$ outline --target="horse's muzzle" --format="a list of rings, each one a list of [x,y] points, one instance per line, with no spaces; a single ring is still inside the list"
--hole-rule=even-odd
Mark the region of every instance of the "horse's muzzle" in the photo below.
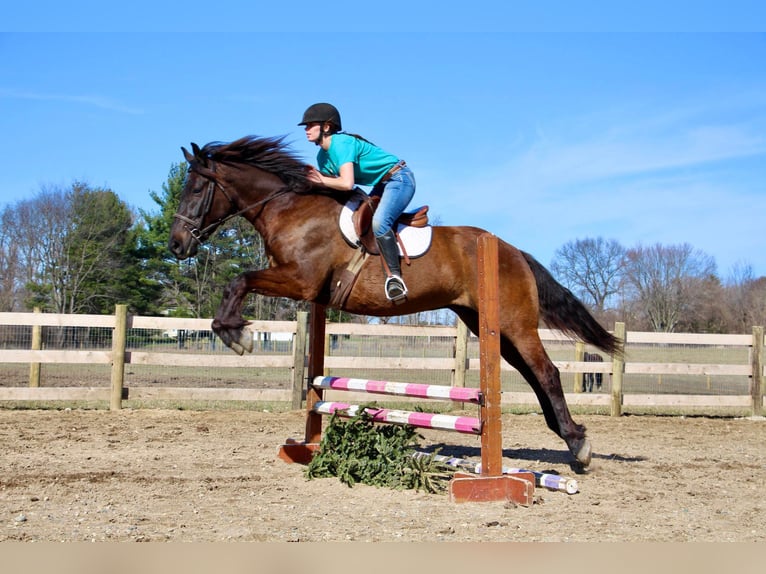
[[[177,238],[173,235],[171,235],[168,246],[170,252],[179,260],[184,260],[195,255],[198,247],[198,242],[194,240],[190,234],[185,241]]]

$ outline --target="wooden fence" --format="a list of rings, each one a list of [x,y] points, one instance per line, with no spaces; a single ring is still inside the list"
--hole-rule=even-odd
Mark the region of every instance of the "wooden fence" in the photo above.
[[[299,409],[306,390],[305,375],[308,315],[301,312],[297,321],[254,321],[248,328],[261,336],[278,333],[288,334],[290,351],[281,353],[259,352],[247,355],[156,351],[150,348],[132,348],[128,341],[134,330],[209,332],[211,320],[129,316],[124,305],[118,305],[114,315],[66,315],[35,313],[0,313],[0,329],[19,328],[31,329],[28,348],[19,348],[5,338],[0,338],[0,368],[18,364],[29,365],[29,385],[10,386],[0,380],[0,401],[108,401],[111,409],[121,409],[125,400],[173,400],[290,402],[293,409]],[[584,362],[585,346],[556,331],[540,329],[540,335],[562,375],[568,374],[573,386],[565,389],[569,404],[607,406],[614,417],[620,415],[626,407],[650,406],[671,411],[680,408],[715,409],[732,407],[756,416],[763,414],[764,327],[753,327],[752,333],[732,335],[626,332],[624,324],[618,323],[614,333],[625,343],[625,360],[605,356],[603,362]],[[475,341],[461,322],[454,326],[415,326],[330,323],[326,326],[326,373],[375,379],[375,372],[396,370],[414,374],[436,370],[450,373],[445,385],[472,386],[479,375],[479,360],[468,351]],[[143,386],[126,386],[125,379],[126,367],[132,365],[226,369],[258,368],[281,369],[286,373],[283,388],[222,388]],[[433,339],[451,340],[449,356],[436,357],[418,353],[374,356],[342,355],[329,351],[340,341],[366,338],[405,337],[411,350]],[[98,364],[110,367],[110,385],[66,387],[40,386],[40,366],[66,364]],[[43,348],[42,328],[107,329],[109,342],[100,348],[56,349]],[[668,359],[667,350],[678,347],[737,351],[737,358],[723,363]],[[676,377],[692,382],[681,392],[642,392],[639,384],[626,385],[624,381],[650,379],[655,387]],[[511,385],[503,391],[503,404],[536,404],[536,396],[524,385]],[[600,373],[608,383],[604,392],[582,393],[582,373]],[[725,379],[741,381],[724,393],[711,392],[711,381]],[[504,361],[500,370],[505,374],[517,372]],[[406,375],[398,380],[411,381]]]

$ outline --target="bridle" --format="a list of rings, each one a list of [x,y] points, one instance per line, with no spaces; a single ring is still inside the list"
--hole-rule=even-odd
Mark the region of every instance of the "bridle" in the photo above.
[[[174,218],[184,222],[184,229],[189,232],[193,239],[201,244],[207,237],[211,231],[223,222],[226,218],[221,218],[202,229],[200,229],[202,222],[211,208],[215,193],[216,186],[220,188],[231,204],[235,205],[223,186],[218,180],[215,171],[215,162],[206,174],[208,168],[192,164],[189,169],[208,179],[208,184],[205,190],[202,200],[198,203],[194,212],[188,217],[178,212],[174,213]]]
[[[204,219],[208,214],[212,205],[216,189],[220,189],[229,202],[233,210],[238,206],[220,182],[216,173],[216,164],[213,160],[210,167],[200,165],[195,162],[190,165],[189,171],[193,171],[202,177],[208,180],[208,184],[204,192],[204,196],[197,206],[194,213],[189,217],[178,212],[174,213],[174,218],[184,222],[183,227],[197,243],[201,244],[214,229],[230,219],[248,211],[254,207],[265,204],[273,199],[290,191],[288,185],[275,193],[244,208],[219,218],[200,230],[200,228]]]

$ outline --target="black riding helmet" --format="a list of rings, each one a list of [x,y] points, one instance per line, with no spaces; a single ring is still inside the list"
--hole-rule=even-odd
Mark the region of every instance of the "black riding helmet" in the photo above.
[[[328,122],[332,123],[338,131],[342,130],[342,127],[340,114],[336,107],[328,103],[316,103],[307,108],[303,115],[303,120],[297,125],[306,125],[310,123],[317,122],[323,123]]]

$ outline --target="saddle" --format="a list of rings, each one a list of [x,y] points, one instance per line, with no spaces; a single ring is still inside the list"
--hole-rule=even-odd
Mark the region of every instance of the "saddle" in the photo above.
[[[345,239],[357,250],[345,268],[340,271],[331,284],[330,306],[341,309],[350,294],[357,277],[369,255],[379,255],[379,249],[372,228],[372,219],[380,200],[378,195],[369,196],[360,190],[351,195],[341,215],[340,222],[341,232]],[[421,256],[429,248],[432,230],[428,224],[428,205],[411,212],[403,213],[397,220],[394,229],[401,255],[406,265],[410,265],[410,257],[405,245],[409,243],[413,251],[413,257]],[[410,236],[404,241],[400,235],[400,230]]]
[[[381,197],[374,195],[372,196],[359,192],[360,199],[358,207],[352,216],[355,231],[364,250],[373,255],[379,255],[379,250],[372,229],[372,219]],[[407,212],[400,215],[393,228],[405,260],[409,264],[407,253],[398,231],[399,225],[421,228],[428,226],[428,206],[423,206],[412,212]]]

